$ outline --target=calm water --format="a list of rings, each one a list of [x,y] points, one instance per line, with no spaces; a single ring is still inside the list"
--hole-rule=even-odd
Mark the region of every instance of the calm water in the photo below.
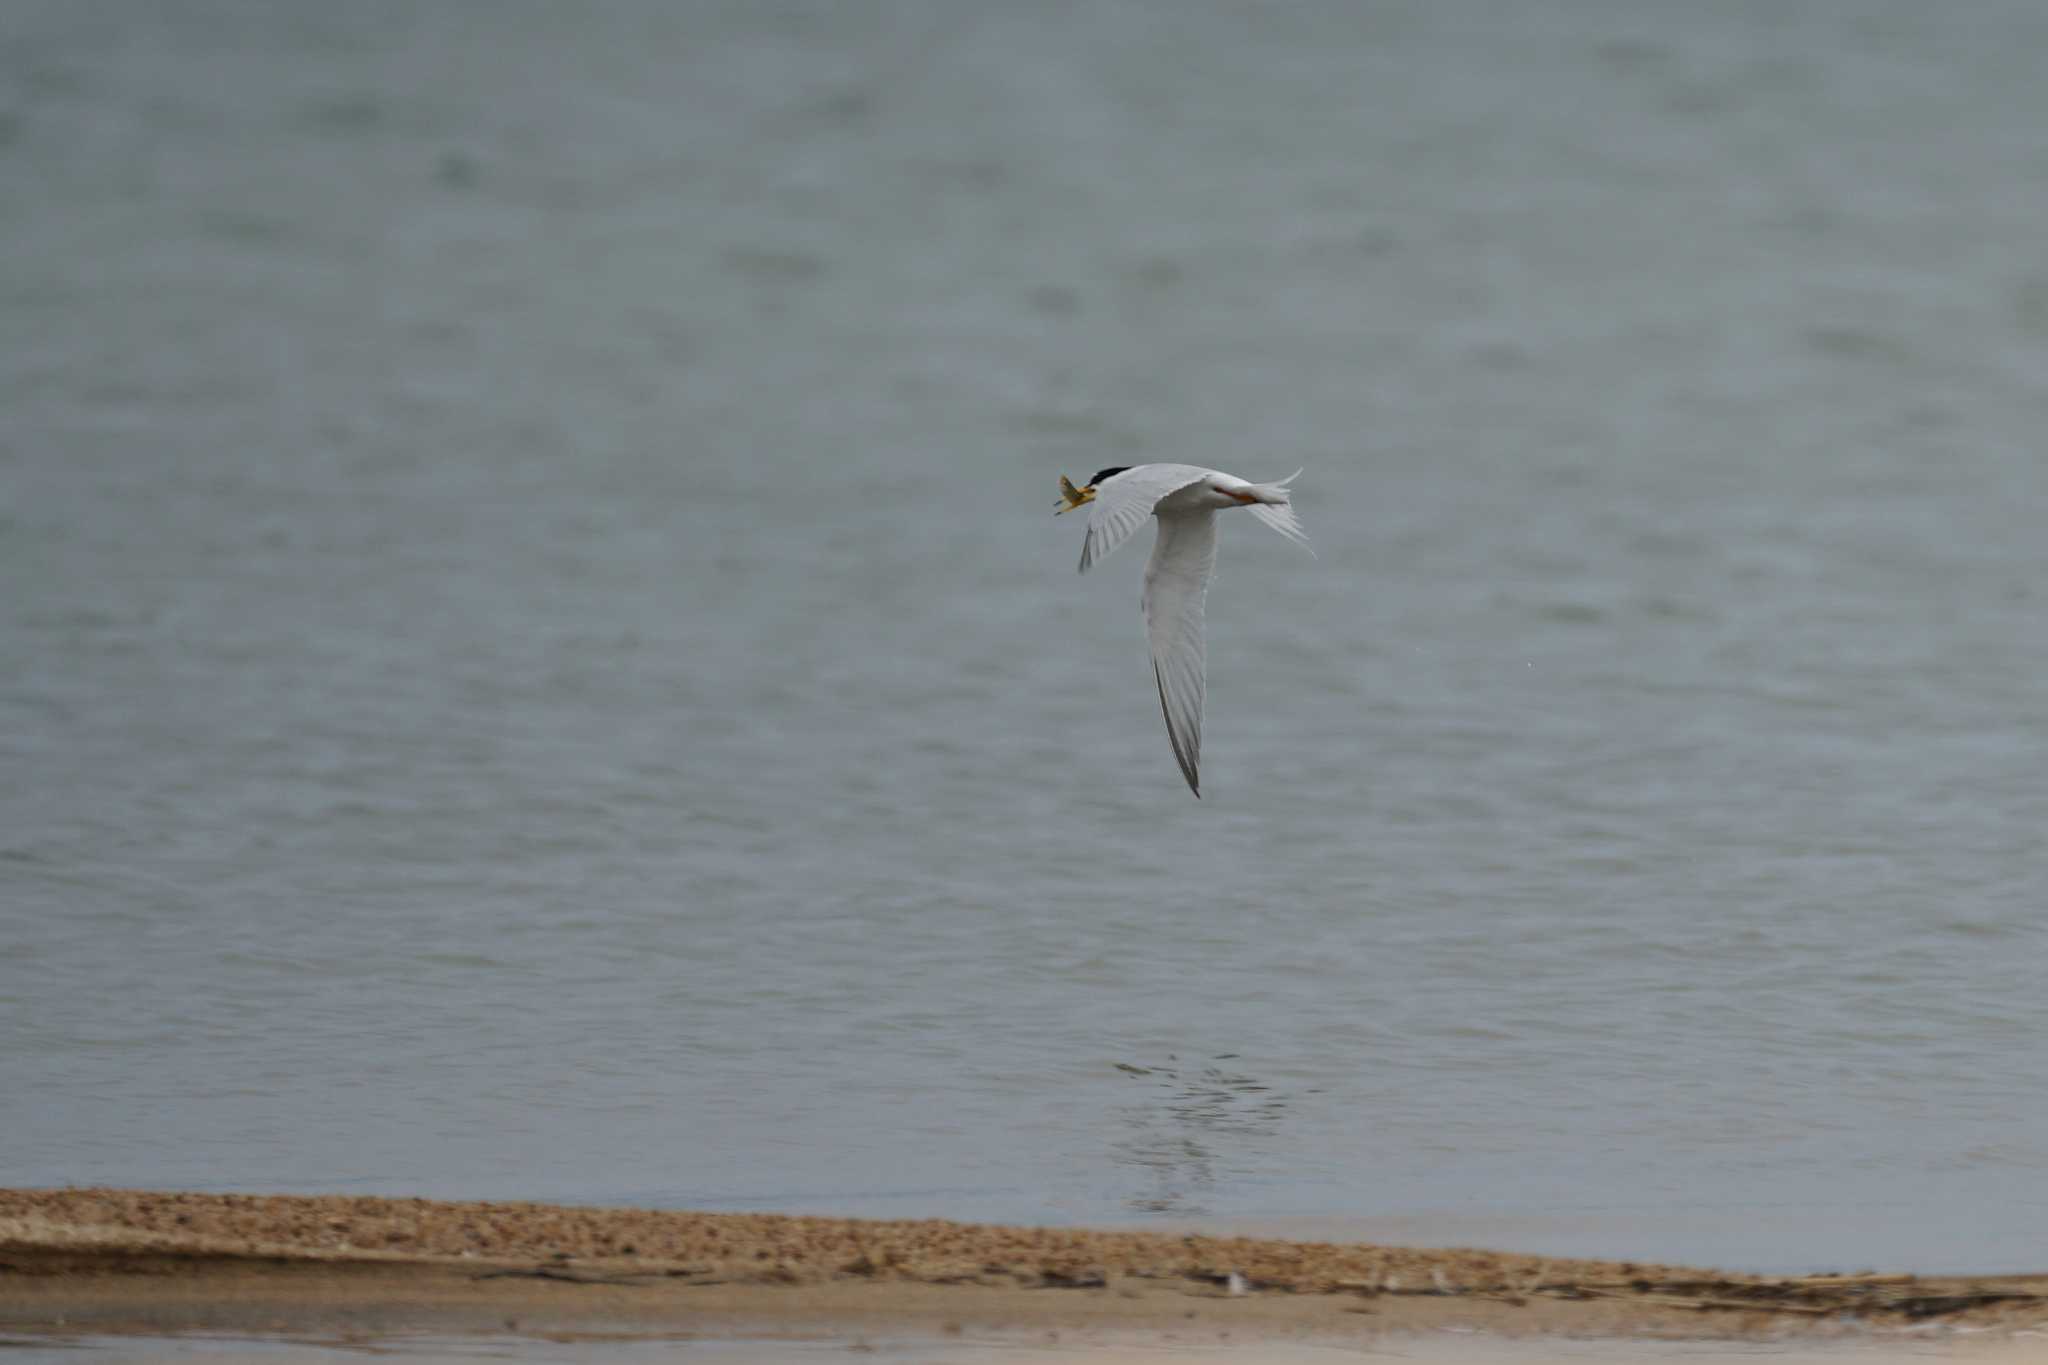
[[[1199,5],[3,2],[0,35],[0,1183],[388,1192],[1042,1221],[1323,1220],[1453,1239],[1783,1266],[2048,1267],[2048,459],[2048,11],[2033,3]],[[1145,541],[1080,580],[1076,519],[1052,519],[1056,475],[1160,458],[1301,480],[1314,561],[1246,518],[1228,518],[1211,620],[1207,801],[1189,799],[1164,740],[1136,614]]]

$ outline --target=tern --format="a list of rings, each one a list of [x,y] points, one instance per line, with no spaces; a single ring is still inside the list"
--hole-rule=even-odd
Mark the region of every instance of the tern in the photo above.
[[[1254,483],[1225,472],[1190,465],[1161,463],[1103,469],[1079,489],[1062,475],[1059,513],[1093,504],[1079,564],[1082,573],[1115,550],[1149,518],[1158,519],[1157,539],[1145,571],[1142,606],[1158,692],[1173,753],[1192,792],[1200,799],[1199,758],[1205,687],[1205,601],[1216,561],[1216,512],[1243,505],[1266,525],[1308,549],[1309,541],[1290,504],[1289,486],[1302,471],[1274,483]]]

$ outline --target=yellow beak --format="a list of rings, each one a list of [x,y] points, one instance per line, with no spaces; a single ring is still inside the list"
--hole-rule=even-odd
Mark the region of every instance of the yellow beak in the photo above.
[[[1095,496],[1095,490],[1093,486],[1078,488],[1063,474],[1060,479],[1060,485],[1063,501],[1055,509],[1056,515],[1069,511],[1084,505],[1093,500]]]

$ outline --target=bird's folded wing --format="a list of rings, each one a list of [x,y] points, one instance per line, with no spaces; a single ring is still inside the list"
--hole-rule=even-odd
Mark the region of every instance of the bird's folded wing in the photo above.
[[[1215,562],[1217,535],[1213,511],[1159,517],[1159,536],[1145,574],[1143,608],[1157,685],[1171,745],[1186,780],[1199,798],[1199,769],[1205,685],[1205,599]]]
[[[1079,566],[1082,573],[1117,548],[1152,516],[1160,499],[1208,476],[1212,472],[1200,467],[1178,464],[1154,464],[1135,467],[1113,477],[1100,486],[1090,507],[1090,519]]]

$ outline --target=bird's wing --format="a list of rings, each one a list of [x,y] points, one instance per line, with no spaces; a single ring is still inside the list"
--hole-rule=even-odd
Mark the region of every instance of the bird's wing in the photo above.
[[[1084,572],[1127,540],[1153,513],[1159,500],[1212,474],[1209,469],[1181,464],[1150,464],[1132,468],[1110,478],[1099,487],[1090,507],[1090,518],[1079,567]]]
[[[1217,538],[1215,513],[1207,510],[1159,517],[1158,537],[1144,577],[1143,609],[1157,686],[1173,752],[1188,783],[1198,798],[1201,731],[1205,689],[1205,600],[1215,562]]]

